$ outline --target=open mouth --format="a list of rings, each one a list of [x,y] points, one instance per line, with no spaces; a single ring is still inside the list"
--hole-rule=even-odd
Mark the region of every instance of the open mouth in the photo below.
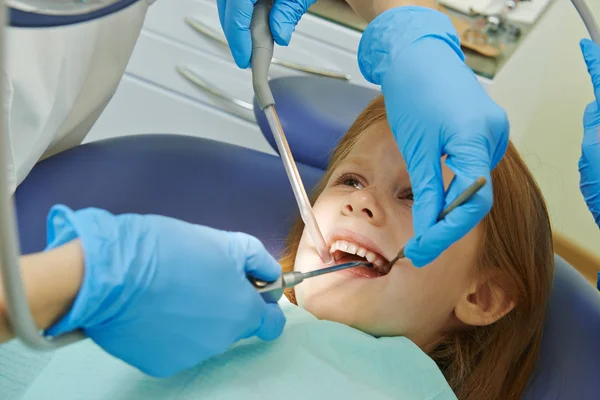
[[[348,262],[355,261],[365,261],[373,264],[373,269],[377,272],[379,276],[387,274],[389,261],[380,254],[362,245],[346,240],[335,240],[330,246],[330,252],[335,260],[336,261]]]

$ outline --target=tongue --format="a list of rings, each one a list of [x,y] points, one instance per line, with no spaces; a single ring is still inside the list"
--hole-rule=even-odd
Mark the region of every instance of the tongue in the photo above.
[[[361,257],[355,254],[341,253],[342,257],[338,260],[337,259],[338,262],[341,261],[345,263],[347,262],[358,261],[363,261],[367,262],[367,259],[363,257]]]
[[[365,262],[370,262],[364,257],[362,257],[356,254],[347,253],[341,250],[338,250],[332,253],[336,261],[336,263],[345,263],[358,261]]]

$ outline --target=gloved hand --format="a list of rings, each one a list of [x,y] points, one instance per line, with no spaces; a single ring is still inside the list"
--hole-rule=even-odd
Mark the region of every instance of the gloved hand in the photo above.
[[[164,377],[189,368],[225,351],[237,340],[255,335],[264,340],[273,340],[281,334],[286,319],[277,304],[267,304],[246,279],[246,272],[262,280],[274,280],[281,274],[281,268],[257,239],[246,234],[221,231],[160,216],[131,214],[115,216],[106,211],[91,208],[74,212],[64,206],[54,206],[48,217],[48,248],[54,248],[79,237],[85,253],[85,271],[82,285],[70,313],[45,333],[52,336],[79,329],[109,353],[153,376]]]
[[[364,33],[359,46],[359,65],[366,80],[382,86],[389,123],[407,165],[414,195],[413,213],[415,237],[405,245],[405,255],[417,266],[422,266],[432,261],[454,242],[473,229],[491,209],[493,197],[490,175],[491,170],[502,158],[508,145],[509,125],[505,111],[490,99],[470,68],[465,65],[457,34],[449,18],[440,12],[431,9],[418,7],[400,7],[385,11],[371,22]],[[469,202],[450,213],[443,221],[436,223],[439,212],[480,176],[489,181]],[[441,155],[447,155],[446,163],[456,175],[445,196],[440,163]]]
[[[239,68],[249,68],[252,49],[252,44],[250,32],[250,24],[256,0],[217,0],[220,22],[231,50],[232,55]],[[316,0],[274,0],[270,18],[270,26],[275,43],[281,46],[287,46],[291,40],[291,36],[299,20]]]
[[[580,183],[580,189],[589,208],[592,213],[597,224],[600,228],[600,47],[589,39],[585,39],[580,42],[582,52],[594,87],[595,100],[588,105],[585,111],[583,119],[584,133],[582,145],[582,154],[579,161]]]

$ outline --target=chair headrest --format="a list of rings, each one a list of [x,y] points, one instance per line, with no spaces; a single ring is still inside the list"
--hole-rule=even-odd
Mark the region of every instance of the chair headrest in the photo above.
[[[600,391],[600,381],[597,376],[600,369],[600,294],[581,274],[559,256],[555,256],[555,268],[553,292],[548,306],[539,359],[530,379],[530,385],[522,397],[523,400],[554,399],[588,399],[597,398]]]
[[[321,169],[326,169],[333,149],[360,113],[380,92],[376,90],[352,84],[340,80],[324,77],[294,76],[273,79],[269,82],[276,102],[275,107],[295,161]],[[255,99],[254,104],[255,116],[263,134],[274,150],[278,150],[264,113],[258,106]]]

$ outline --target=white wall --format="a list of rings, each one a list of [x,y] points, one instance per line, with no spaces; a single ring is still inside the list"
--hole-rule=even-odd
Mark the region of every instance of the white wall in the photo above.
[[[579,47],[580,38],[588,37],[584,26],[570,0],[555,0],[531,33],[495,79],[491,91],[492,97],[507,110],[511,124],[512,139],[531,168],[546,197],[555,230],[565,234],[574,241],[600,256],[600,229],[596,226],[579,190],[578,164],[582,134],[582,118],[585,107],[593,98],[592,86]],[[585,0],[599,22],[600,20],[600,0]]]

